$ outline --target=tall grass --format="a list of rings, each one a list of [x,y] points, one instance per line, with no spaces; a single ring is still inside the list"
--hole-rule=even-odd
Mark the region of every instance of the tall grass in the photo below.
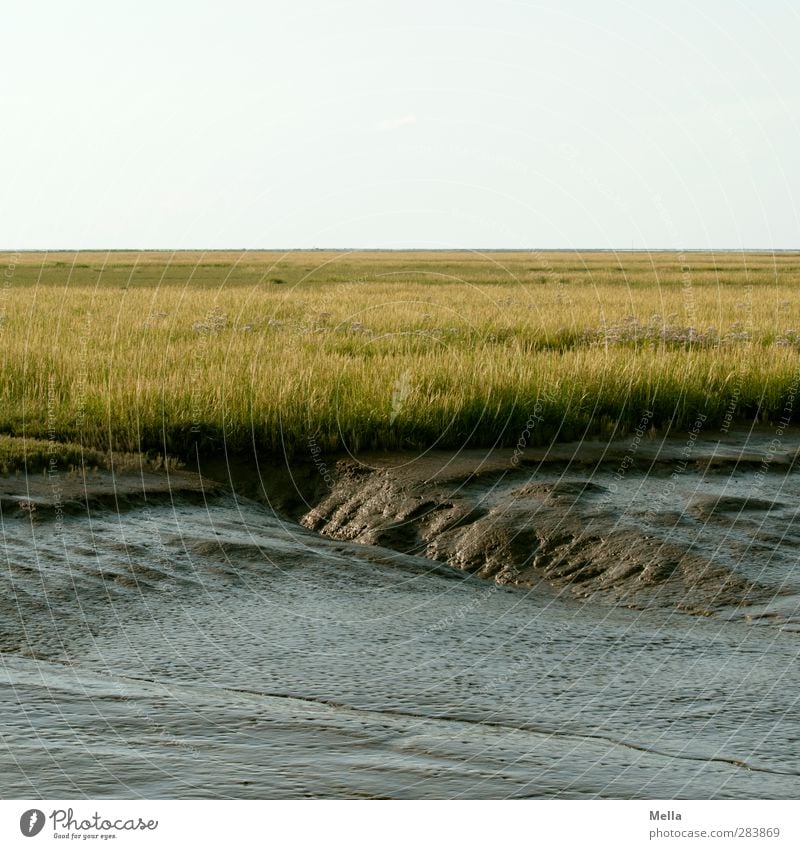
[[[536,443],[623,432],[637,425],[647,410],[655,427],[685,428],[701,413],[716,427],[736,421],[776,421],[786,416],[800,370],[800,256],[684,255],[399,253],[338,255],[311,251],[297,254],[2,255],[6,284],[0,293],[0,432],[118,451],[152,450],[189,457],[196,452],[307,452],[310,439],[327,450],[418,447]]]

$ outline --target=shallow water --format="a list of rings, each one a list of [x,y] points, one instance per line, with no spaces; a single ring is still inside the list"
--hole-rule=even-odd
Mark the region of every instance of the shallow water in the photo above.
[[[199,504],[184,500],[62,518],[63,522],[4,515],[0,647],[2,654],[0,793],[5,797],[563,797],[795,798],[800,794],[798,637],[789,615],[775,621],[722,615],[706,618],[655,609],[644,612],[578,601],[548,589],[503,588],[420,558],[330,540],[284,522],[259,503],[226,495]],[[793,579],[793,564],[782,549],[779,557],[757,560],[778,579]]]

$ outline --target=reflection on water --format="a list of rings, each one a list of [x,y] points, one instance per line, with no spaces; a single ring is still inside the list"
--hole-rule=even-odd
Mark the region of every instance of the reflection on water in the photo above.
[[[63,524],[5,516],[0,636],[2,656],[0,791],[4,797],[520,797],[794,797],[800,794],[798,634],[773,624],[581,603],[555,591],[502,588],[419,558],[329,540],[281,521],[262,506],[242,499],[218,498],[203,506],[182,501],[63,519]]]

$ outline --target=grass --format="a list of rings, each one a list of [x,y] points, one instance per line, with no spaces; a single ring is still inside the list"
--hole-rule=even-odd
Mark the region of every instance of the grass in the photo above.
[[[0,434],[0,475],[8,475],[19,472],[46,472],[52,474],[75,474],[82,470],[98,470],[137,473],[180,469],[183,465],[177,457],[163,456],[157,452],[140,453],[105,452],[92,449],[80,444],[50,439],[34,439]]]
[[[51,458],[62,471],[71,472],[78,468],[86,466],[90,467],[107,468],[108,456],[98,451],[85,450],[78,444],[36,439],[22,439],[0,434],[0,474],[6,475],[20,471],[35,471],[46,470],[51,464]]]
[[[74,445],[98,452],[154,452],[186,458],[220,452],[307,455],[311,444],[325,451],[532,444],[624,432],[635,427],[649,409],[653,428],[687,429],[699,414],[707,416],[705,427],[726,427],[733,422],[776,422],[795,415],[793,401],[800,369],[800,254],[733,254],[496,253],[485,255],[465,252],[120,254],[0,254],[5,273],[0,291],[0,434]]]

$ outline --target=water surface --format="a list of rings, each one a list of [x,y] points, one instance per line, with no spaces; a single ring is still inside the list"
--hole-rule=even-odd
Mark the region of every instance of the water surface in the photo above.
[[[498,586],[418,557],[326,539],[283,520],[259,503],[227,495],[193,500],[177,496],[165,502],[51,518],[3,513],[0,696],[0,792],[5,797],[133,797],[274,798],[311,796],[416,798],[595,797],[785,798],[800,795],[798,636],[791,620],[719,615],[705,618],[666,610],[641,611],[577,601],[568,593]],[[792,571],[783,555],[769,568]]]

